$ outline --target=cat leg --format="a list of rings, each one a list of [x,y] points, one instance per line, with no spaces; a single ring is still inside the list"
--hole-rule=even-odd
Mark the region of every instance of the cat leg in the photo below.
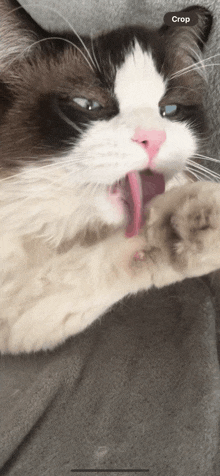
[[[25,312],[10,329],[10,335],[3,351],[15,353],[35,351],[54,347],[69,337],[82,331],[98,318],[102,316],[112,305],[128,294],[133,294],[141,290],[147,290],[152,286],[161,287],[184,279],[188,277],[200,276],[220,268],[220,185],[202,182],[179,187],[159,196],[152,202],[145,225],[141,235],[129,239],[125,237],[123,231],[117,233],[95,246],[83,248],[74,249],[59,259],[53,271],[54,281],[59,276],[60,281],[59,288],[40,299]]]

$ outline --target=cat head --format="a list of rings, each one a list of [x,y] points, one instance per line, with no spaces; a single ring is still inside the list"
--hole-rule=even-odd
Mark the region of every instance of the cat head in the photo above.
[[[200,62],[204,45],[208,38],[213,18],[209,11],[202,7],[196,6],[184,10],[196,12],[198,20],[195,26],[163,26],[157,30],[134,26],[121,28],[93,38],[81,38],[74,32],[63,34],[49,34],[39,27],[17,3],[1,1],[0,6],[0,131],[1,151],[0,162],[3,175],[19,174],[29,170],[38,183],[41,178],[62,177],[62,187],[70,192],[77,189],[78,197],[83,189],[80,209],[84,221],[93,213],[97,219],[110,224],[122,223],[124,219],[123,205],[128,188],[125,180],[133,177],[133,207],[136,187],[142,179],[142,171],[150,171],[163,176],[166,182],[178,173],[184,171],[188,159],[201,150],[203,134],[206,126],[203,102],[205,82]],[[81,210],[86,202],[84,216]],[[86,199],[85,190],[89,191]]]

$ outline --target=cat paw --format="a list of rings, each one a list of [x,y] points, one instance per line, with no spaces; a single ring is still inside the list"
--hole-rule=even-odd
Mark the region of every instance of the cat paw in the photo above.
[[[220,185],[204,182],[185,185],[174,189],[155,199],[152,204],[146,226],[146,232],[147,238],[155,248],[160,250],[160,255],[171,264],[177,270],[184,273],[187,276],[196,276],[206,274],[220,268]]]

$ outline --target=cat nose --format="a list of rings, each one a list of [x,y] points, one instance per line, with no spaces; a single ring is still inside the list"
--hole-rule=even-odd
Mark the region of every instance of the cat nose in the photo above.
[[[138,128],[137,128],[133,137],[132,136],[132,140],[140,144],[140,146],[144,148],[148,155],[149,161],[148,166],[152,166],[152,160],[154,157],[158,152],[161,146],[165,141],[166,139],[166,135],[165,131],[161,130],[146,130]]]

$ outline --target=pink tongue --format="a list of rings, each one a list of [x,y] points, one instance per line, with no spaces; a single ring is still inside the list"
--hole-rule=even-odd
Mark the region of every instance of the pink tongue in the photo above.
[[[144,216],[143,211],[146,204],[155,196],[164,192],[165,188],[165,184],[164,179],[162,174],[156,173],[151,174],[153,175],[148,176],[143,173],[141,175],[136,171],[132,171],[127,174],[126,179],[126,189],[129,189],[126,199],[129,209],[129,220],[126,232],[126,237],[132,237],[138,234],[140,229],[144,223]]]

